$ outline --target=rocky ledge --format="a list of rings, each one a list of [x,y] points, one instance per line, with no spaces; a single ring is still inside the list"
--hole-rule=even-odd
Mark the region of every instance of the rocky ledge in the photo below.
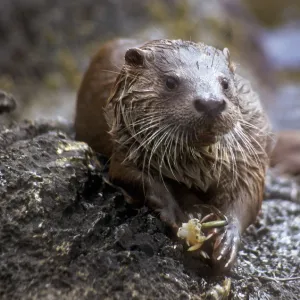
[[[192,263],[188,258],[185,246],[171,237],[170,232],[154,213],[145,208],[136,209],[125,203],[121,193],[105,181],[105,160],[97,155],[85,144],[73,140],[71,127],[65,123],[36,121],[38,122],[24,122],[3,127],[0,133],[0,155],[1,159],[0,176],[0,254],[0,299],[7,299],[189,299],[201,299],[202,294],[218,284],[222,286],[225,276],[215,277],[209,275],[209,269],[203,265]],[[300,266],[300,206],[283,200],[267,200],[263,205],[262,213],[256,224],[250,227],[244,237],[236,266],[227,277],[231,279],[232,284],[229,299],[299,299],[300,295]]]

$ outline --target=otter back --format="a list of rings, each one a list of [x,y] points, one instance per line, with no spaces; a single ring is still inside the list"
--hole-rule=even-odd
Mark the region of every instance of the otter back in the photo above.
[[[124,63],[124,54],[129,47],[137,46],[137,41],[126,39],[117,39],[105,44],[105,46],[101,47],[97,53],[92,59],[82,81],[77,97],[77,102],[75,122],[76,139],[87,143],[95,150],[109,157],[111,156],[113,146],[110,137],[108,133],[109,129],[104,116],[104,108],[107,104],[107,100],[109,96],[115,81]]]

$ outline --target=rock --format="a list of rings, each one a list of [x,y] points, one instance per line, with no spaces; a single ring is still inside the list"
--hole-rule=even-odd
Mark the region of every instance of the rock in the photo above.
[[[9,74],[14,79],[27,78],[43,78],[46,73],[55,70],[62,64],[69,65],[71,56],[79,57],[83,55],[84,46],[87,42],[97,38],[108,39],[116,35],[128,35],[141,26],[145,25],[150,18],[147,12],[148,1],[131,0],[129,4],[127,2],[106,0],[101,1],[85,0],[78,0],[69,2],[42,0],[1,0],[0,21],[0,74]]]
[[[0,91],[0,114],[12,112],[16,107],[16,102],[13,96],[12,95],[5,92],[1,90]]]
[[[1,159],[0,176],[0,247],[1,251],[0,270],[0,299],[199,299],[202,293],[216,284],[222,284],[224,276],[216,277],[208,276],[209,269],[198,261],[196,269],[189,259],[186,246],[175,240],[166,226],[146,207],[138,209],[126,204],[121,193],[106,182],[106,161],[94,153],[86,144],[73,141],[71,137],[72,128],[67,123],[38,121],[15,124],[0,131],[0,155]],[[274,281],[271,277],[282,278],[299,276],[300,264],[300,209],[299,205],[279,200],[271,200],[263,204],[263,214],[255,225],[250,228],[243,238],[243,244],[236,266],[229,275],[232,282],[231,299],[299,299],[300,294],[299,280],[285,281]]]

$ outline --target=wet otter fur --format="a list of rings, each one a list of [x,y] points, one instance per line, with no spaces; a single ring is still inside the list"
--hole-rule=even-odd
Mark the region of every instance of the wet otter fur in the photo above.
[[[229,224],[215,239],[212,256],[212,263],[215,268],[222,271],[229,270],[233,264],[236,256],[241,234],[255,220],[261,206],[264,188],[264,180],[270,149],[270,126],[259,99],[252,89],[249,83],[236,73],[227,48],[222,51],[204,44],[178,40],[155,40],[138,47],[138,42],[133,40],[116,40],[103,46],[91,62],[82,82],[78,95],[75,125],[77,139],[88,142],[92,147],[110,158],[109,176],[111,181],[122,188],[129,202],[145,203],[159,212],[162,219],[176,229],[187,218],[185,212],[194,212],[196,204],[205,203],[216,207],[228,217]]]

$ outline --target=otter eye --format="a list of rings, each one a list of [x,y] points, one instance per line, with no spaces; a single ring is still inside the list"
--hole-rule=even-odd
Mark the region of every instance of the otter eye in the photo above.
[[[224,90],[228,90],[229,88],[229,82],[226,78],[222,78],[220,82],[222,87]]]
[[[167,88],[171,90],[173,90],[177,88],[178,84],[178,79],[174,77],[169,76],[169,78],[168,76],[165,83]]]

